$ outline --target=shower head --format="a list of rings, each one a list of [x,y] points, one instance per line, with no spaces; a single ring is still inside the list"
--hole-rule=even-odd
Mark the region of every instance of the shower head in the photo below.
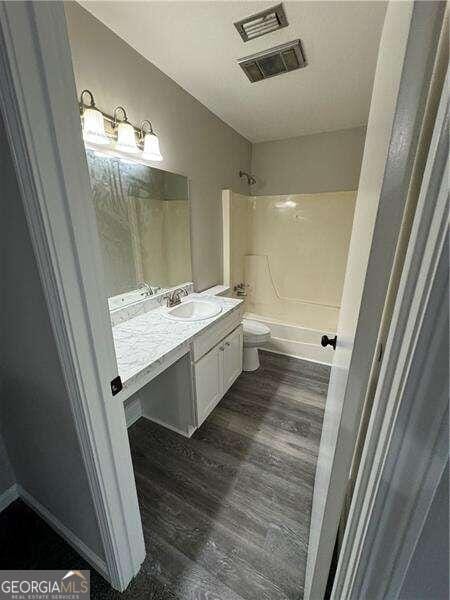
[[[248,185],[252,185],[256,184],[256,178],[251,175],[241,170],[240,172],[239,170],[239,176],[240,178],[245,177],[247,178],[247,183]]]

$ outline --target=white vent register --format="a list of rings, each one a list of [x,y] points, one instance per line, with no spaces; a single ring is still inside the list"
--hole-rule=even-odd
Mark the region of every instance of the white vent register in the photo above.
[[[234,24],[245,43],[253,39],[272,32],[287,26],[288,23],[284,9],[282,4],[280,4],[255,14],[239,21]]]

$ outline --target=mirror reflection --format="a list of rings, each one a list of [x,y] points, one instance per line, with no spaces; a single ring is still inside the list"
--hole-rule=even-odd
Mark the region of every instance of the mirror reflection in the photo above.
[[[110,299],[138,289],[146,291],[146,295],[156,294],[164,289],[192,281],[189,220],[188,181],[186,177],[143,165],[106,156],[87,150],[87,156],[103,262],[107,294]],[[136,296],[131,294],[128,301],[136,301]]]

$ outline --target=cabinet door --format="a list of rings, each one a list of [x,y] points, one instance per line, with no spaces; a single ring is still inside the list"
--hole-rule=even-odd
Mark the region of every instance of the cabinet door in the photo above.
[[[223,394],[227,391],[242,371],[243,338],[243,331],[242,326],[240,326],[224,339],[221,345],[224,347],[223,356],[223,381],[224,385]]]
[[[199,360],[195,365],[195,380],[197,407],[198,427],[200,425],[217,404],[223,395],[223,363],[224,343],[219,344]]]

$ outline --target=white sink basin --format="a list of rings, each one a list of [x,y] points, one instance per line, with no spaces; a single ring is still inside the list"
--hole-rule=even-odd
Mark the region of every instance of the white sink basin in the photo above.
[[[222,308],[220,305],[208,301],[198,300],[188,300],[176,306],[168,309],[164,313],[167,318],[182,321],[195,321],[210,318],[216,316],[221,312]]]

